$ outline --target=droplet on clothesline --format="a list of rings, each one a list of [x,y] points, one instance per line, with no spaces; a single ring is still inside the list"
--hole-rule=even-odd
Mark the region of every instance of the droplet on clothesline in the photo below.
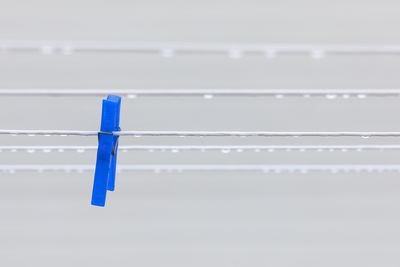
[[[51,152],[51,149],[43,149],[42,152],[47,153]]]
[[[55,49],[53,48],[55,47],[49,46],[41,46],[40,48],[40,52],[45,55],[49,55],[53,54]]]
[[[361,138],[367,139],[371,137],[367,135],[364,136],[361,136]]]
[[[304,94],[303,97],[306,98],[311,98],[311,95],[309,94]]]
[[[74,48],[70,46],[65,46],[61,48],[61,53],[64,55],[69,55],[73,54],[74,50]]]
[[[326,97],[328,99],[336,99],[337,97],[337,95],[333,94],[327,94]]]
[[[243,52],[241,50],[235,49],[230,49],[228,52],[229,57],[233,59],[238,59],[242,57],[243,56]]]
[[[356,96],[360,99],[364,99],[368,96],[365,94],[359,94]]]
[[[174,56],[175,52],[173,49],[162,49],[161,51],[161,55],[166,58],[170,58]]]
[[[177,149],[171,149],[171,152],[174,153],[178,153],[180,151]]]
[[[221,152],[225,154],[229,153],[232,151],[229,149],[221,149]]]
[[[348,94],[344,94],[343,93],[342,98],[346,99],[350,98],[350,95]]]
[[[85,151],[85,149],[77,149],[76,152],[80,153],[84,153]]]
[[[274,96],[276,97],[274,98],[280,99],[284,98],[284,95],[280,94],[278,94]]]
[[[132,135],[136,138],[139,138],[143,136],[141,135]]]
[[[205,99],[210,99],[214,98],[214,95],[210,94],[204,94],[203,97]]]
[[[27,152],[30,153],[34,153],[37,152],[33,149],[27,149]]]
[[[321,50],[315,50],[311,52],[311,57],[314,59],[320,59],[325,58],[326,54],[325,51]]]
[[[56,151],[60,152],[65,152],[65,150],[61,148]]]
[[[136,99],[137,97],[137,95],[135,94],[129,94],[128,93],[127,98],[132,99]]]
[[[266,58],[271,59],[275,58],[277,55],[277,54],[276,50],[270,49],[266,49],[268,50],[265,50],[264,54]]]

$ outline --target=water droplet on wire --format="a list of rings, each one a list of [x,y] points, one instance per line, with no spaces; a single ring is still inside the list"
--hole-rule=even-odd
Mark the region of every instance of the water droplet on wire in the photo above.
[[[65,55],[69,55],[73,54],[74,50],[74,48],[70,46],[64,46],[61,50],[62,54]]]
[[[320,59],[325,58],[326,54],[325,55],[325,51],[321,50],[315,50],[311,52],[311,57],[314,59]]]
[[[275,58],[277,55],[277,54],[276,50],[270,49],[265,50],[265,54],[264,52],[266,58],[271,59]]]
[[[174,56],[175,52],[174,50],[170,49],[162,49],[161,51],[161,55],[166,58],[170,58]]]
[[[356,96],[360,99],[364,99],[368,96],[365,94],[359,94]]]
[[[49,55],[53,54],[55,49],[53,48],[55,47],[49,46],[44,46],[40,47],[40,52],[45,55]]]
[[[337,97],[337,95],[333,94],[327,94],[326,97],[328,99],[336,99]]]
[[[238,59],[242,57],[243,53],[241,50],[235,49],[230,49],[228,53],[230,58],[234,59]]]

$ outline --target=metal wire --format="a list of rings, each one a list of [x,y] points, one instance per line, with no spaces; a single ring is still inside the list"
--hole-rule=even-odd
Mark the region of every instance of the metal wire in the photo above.
[[[252,132],[232,131],[122,131],[120,132],[114,132],[114,135],[123,136],[132,136],[136,137],[149,136],[166,136],[189,137],[207,137],[211,136],[218,137],[218,136],[223,137],[361,137],[365,138],[374,137],[400,137],[400,132],[279,132],[257,131]]]
[[[47,136],[97,136],[99,132],[100,131],[81,131],[61,130],[0,130],[0,135],[21,135],[36,136],[40,135]]]
[[[133,171],[152,171],[156,173],[163,172],[205,171],[258,171],[266,173],[306,173],[318,171],[327,171],[332,173],[345,172],[400,172],[400,165],[120,165],[116,167],[118,172]],[[82,172],[95,170],[93,165],[0,165],[0,171],[10,173],[32,171],[42,172],[47,171]]]
[[[131,136],[135,137],[154,136],[196,137],[208,137],[212,136],[217,137],[360,137],[364,138],[375,137],[400,137],[400,132],[280,132],[258,131],[249,132],[239,131],[117,131],[112,134],[118,136]],[[25,135],[34,136],[38,135],[49,136],[97,136],[100,131],[83,131],[61,130],[0,130],[0,135]]]
[[[313,96],[324,96],[328,99],[346,98],[355,97],[362,99],[369,96],[380,97],[387,97],[400,96],[400,89],[94,89],[40,89],[29,88],[25,89],[0,89],[0,95],[7,96],[94,96],[102,96],[112,94],[123,96],[130,98],[135,98],[141,96],[161,97],[192,96],[201,96],[207,99],[217,96],[247,96],[251,97],[264,96],[273,96],[277,98],[281,98],[287,96],[299,96],[307,98]]]
[[[235,44],[207,43],[197,44],[193,43],[149,42],[145,43],[131,42],[82,42],[60,41],[28,41],[4,40],[0,42],[0,50],[5,51],[37,51],[47,55],[55,53],[60,53],[68,55],[77,52],[114,52],[131,53],[156,52],[165,57],[170,57],[177,53],[225,53],[234,58],[239,58],[245,54],[261,54],[268,58],[272,58],[279,54],[309,54],[315,58],[319,58],[323,57],[327,54],[400,54],[400,45],[353,45],[349,44],[343,45],[309,45],[277,44],[266,45],[264,44]]]
[[[400,150],[400,145],[233,145],[212,145],[214,146],[194,145],[168,146],[161,145],[136,145],[132,146],[119,146],[119,151],[122,152],[136,151],[159,152],[170,152],[172,153],[190,151],[204,152],[209,151],[219,151],[223,153],[238,152],[303,152],[307,151],[322,152],[326,152],[371,151],[377,151]],[[70,152],[72,151],[80,153],[97,150],[98,146],[0,146],[0,152],[25,152],[29,153],[42,152],[46,153],[53,152]]]

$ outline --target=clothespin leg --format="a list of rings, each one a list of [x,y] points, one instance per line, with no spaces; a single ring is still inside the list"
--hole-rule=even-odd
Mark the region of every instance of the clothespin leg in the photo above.
[[[110,170],[109,179],[107,189],[109,191],[114,191],[115,189],[115,185],[116,169],[117,157],[118,141],[114,141],[116,142],[115,146],[115,150],[114,154],[111,159],[111,163]]]
[[[106,144],[112,144],[112,140],[113,136],[108,136],[104,135],[99,137],[99,146],[95,172],[93,187],[92,197],[91,204],[97,206],[101,206],[101,207],[105,206],[107,188],[109,181],[109,175],[111,164],[112,159],[111,158],[111,154],[112,150],[110,146]]]
[[[117,161],[118,141],[118,136],[113,136],[113,143],[114,147],[112,155],[111,164],[108,183],[107,190],[112,191],[116,190],[115,189],[116,166]],[[107,98],[108,101],[111,101],[117,104],[117,109],[115,115],[115,123],[113,131],[119,131],[120,129],[119,125],[120,119],[120,115],[121,97],[112,95],[109,95]]]

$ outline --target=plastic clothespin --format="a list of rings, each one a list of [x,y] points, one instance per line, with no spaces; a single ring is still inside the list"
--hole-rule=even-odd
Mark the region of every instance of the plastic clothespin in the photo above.
[[[105,203],[107,190],[114,191],[115,186],[116,164],[117,160],[118,136],[114,135],[113,132],[120,131],[119,123],[120,113],[121,97],[113,95],[109,95],[106,100],[103,100],[102,105],[102,114],[100,131],[98,135],[98,144],[97,157],[94,180],[91,204],[97,206],[105,206]]]

